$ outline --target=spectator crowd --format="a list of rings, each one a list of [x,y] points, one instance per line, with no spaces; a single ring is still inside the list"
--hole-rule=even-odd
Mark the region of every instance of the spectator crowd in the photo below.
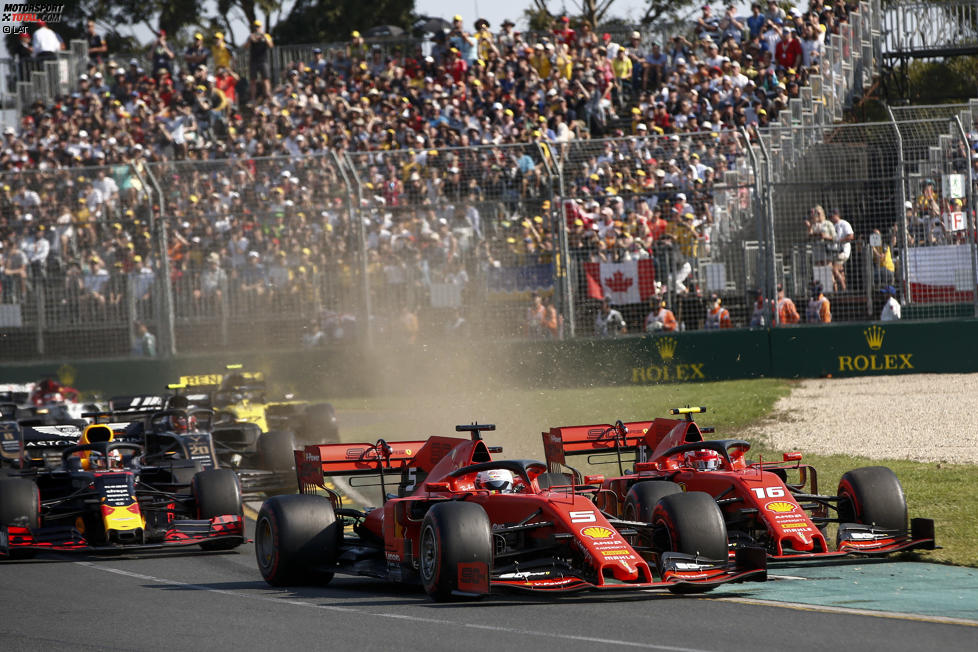
[[[685,32],[658,43],[638,32],[599,35],[589,23],[558,16],[547,33],[521,33],[507,20],[496,31],[482,18],[469,29],[458,16],[428,43],[395,49],[369,45],[356,30],[345,44],[315,49],[280,71],[272,68],[275,43],[257,20],[243,46],[232,50],[222,33],[196,34],[188,48],[174,48],[162,31],[141,58],[119,59],[89,23],[90,65],[70,94],[27,107],[18,126],[5,128],[0,147],[0,259],[3,303],[20,302],[40,283],[47,284],[48,300],[96,320],[108,306],[123,306],[129,293],[149,307],[157,281],[169,278],[185,314],[212,314],[231,300],[240,311],[302,305],[315,299],[339,321],[347,294],[355,293],[358,242],[365,239],[372,294],[398,310],[430,301],[457,308],[458,297],[471,296],[470,277],[494,268],[552,262],[557,244],[554,222],[565,219],[571,256],[589,263],[652,258],[666,290],[696,292],[690,260],[708,254],[726,229],[713,201],[724,174],[746,164],[737,129],[761,129],[777,118],[820,67],[826,39],[843,28],[853,5],[813,0],[808,8],[786,11],[773,0],[754,4],[747,18],[707,5]],[[548,182],[554,151],[565,157],[565,204],[550,206]],[[169,269],[163,271],[155,227],[164,216]],[[354,162],[352,181],[333,157],[345,154]],[[351,219],[350,207],[359,206],[365,223]],[[34,56],[25,41],[20,57]]]

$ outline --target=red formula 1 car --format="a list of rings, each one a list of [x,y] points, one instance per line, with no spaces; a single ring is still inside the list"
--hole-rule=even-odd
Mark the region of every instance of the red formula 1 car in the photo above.
[[[223,550],[233,548],[244,543],[244,524],[240,486],[234,471],[226,469],[199,470],[199,464],[184,459],[159,460],[151,466],[143,464],[143,447],[135,443],[116,441],[112,429],[103,423],[87,426],[77,445],[65,447],[61,452],[62,464],[56,468],[27,468],[0,478],[0,557],[28,557],[39,551],[116,551],[173,546],[199,545],[206,550]]]
[[[935,549],[934,526],[931,519],[913,518],[908,532],[906,499],[901,485],[891,469],[879,466],[853,469],[842,476],[836,495],[819,495],[816,469],[801,463],[801,453],[785,453],[782,462],[749,462],[744,458],[751,444],[739,439],[704,440],[703,433],[712,434],[713,428],[699,428],[691,416],[707,409],[702,407],[672,409],[677,418],[638,422],[552,428],[542,434],[550,472],[559,471],[566,463],[566,456],[587,455],[589,463],[618,462],[619,477],[604,479],[595,503],[605,512],[630,520],[657,522],[664,517],[664,505],[676,495],[686,492],[708,496],[722,511],[723,519],[714,526],[727,535],[731,552],[743,546],[763,546],[770,560],[795,560],[850,555],[879,555],[911,549]],[[824,526],[833,522],[840,524],[834,549],[826,540]],[[711,548],[702,552],[714,558],[722,550]],[[633,469],[625,469],[626,462],[634,464]]]
[[[491,425],[456,426],[456,431],[470,431],[471,439],[432,436],[429,440],[307,446],[295,454],[301,494],[271,497],[263,503],[256,524],[256,556],[261,575],[273,586],[330,580],[336,572],[421,584],[436,601],[480,597],[496,589],[507,588],[553,593],[590,589],[667,589],[676,592],[703,592],[725,582],[765,579],[767,562],[761,549],[745,549],[731,561],[722,539],[723,555],[719,561],[678,553],[671,546],[654,547],[649,525],[604,516],[592,500],[596,487],[574,486],[561,474],[549,474],[544,463],[524,460],[494,460],[479,432],[494,429]],[[671,501],[676,527],[670,530],[673,540],[697,536],[701,520],[721,517],[715,503],[705,506],[683,494]],[[328,488],[325,477],[347,476],[351,485],[374,481],[386,498],[382,507],[362,511],[342,506],[342,495]]]

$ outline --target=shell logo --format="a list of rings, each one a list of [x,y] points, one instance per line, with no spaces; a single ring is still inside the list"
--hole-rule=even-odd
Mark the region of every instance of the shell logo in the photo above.
[[[769,511],[780,513],[785,513],[794,511],[796,507],[794,503],[783,501],[776,501],[767,504],[766,507]]]
[[[581,529],[581,534],[593,539],[607,539],[614,536],[614,532],[607,528],[596,526],[592,526]]]

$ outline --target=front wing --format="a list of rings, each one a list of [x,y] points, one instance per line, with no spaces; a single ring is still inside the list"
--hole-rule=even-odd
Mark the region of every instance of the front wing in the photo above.
[[[678,553],[664,553],[659,559],[661,581],[645,582],[617,582],[596,584],[584,578],[568,573],[537,571],[499,575],[490,578],[491,588],[549,593],[566,593],[591,590],[602,591],[626,591],[630,590],[663,591],[684,594],[707,592],[723,584],[753,581],[765,581],[767,577],[765,552],[759,548],[743,548],[727,563],[709,561]]]
[[[769,560],[776,562],[814,560],[845,557],[853,555],[868,556],[882,556],[893,553],[918,549],[931,550],[936,548],[934,523],[932,519],[912,518],[910,532],[889,530],[859,524],[845,523],[839,525],[837,551],[811,553],[807,552],[796,552],[780,555],[769,555]]]
[[[196,545],[207,542],[229,542],[244,543],[244,518],[234,515],[228,515],[201,520],[174,520],[162,535],[140,543],[92,545],[78,529],[68,526],[33,529],[17,526],[0,526],[0,559],[20,551],[35,551],[103,552],[150,549]]]

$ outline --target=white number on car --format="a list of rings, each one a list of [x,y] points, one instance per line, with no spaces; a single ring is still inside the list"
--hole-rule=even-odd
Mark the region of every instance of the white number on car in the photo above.
[[[572,523],[595,522],[596,518],[594,511],[571,511],[570,514]]]
[[[784,496],[785,494],[784,488],[775,486],[773,487],[762,487],[751,489],[756,494],[758,498],[779,498]]]

